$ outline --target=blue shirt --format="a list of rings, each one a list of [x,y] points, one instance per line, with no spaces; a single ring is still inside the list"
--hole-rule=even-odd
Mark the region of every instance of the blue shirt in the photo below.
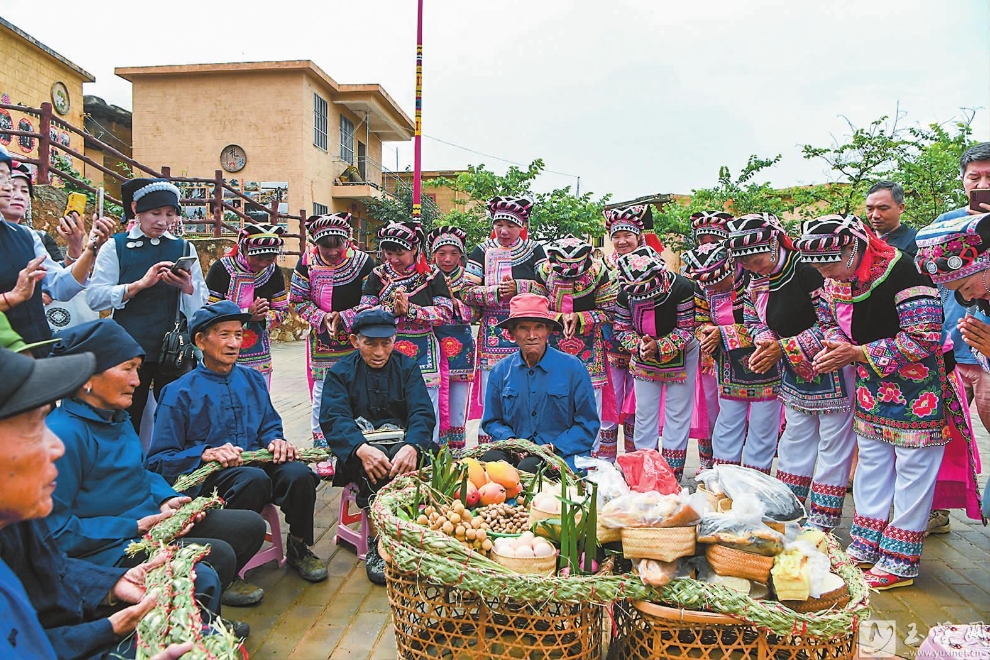
[[[968,314],[973,316],[982,322],[990,324],[990,317],[982,313],[975,307],[965,307],[958,302],[953,291],[939,287],[943,305],[944,319],[944,331],[952,339],[954,356],[957,363],[969,365],[980,364],[972,349],[963,339],[957,327],[959,321]],[[967,207],[963,207],[940,215],[934,222],[945,221],[967,216]]]
[[[64,442],[65,454],[55,462],[59,472],[53,497],[54,508],[47,520],[59,549],[71,557],[83,558],[110,567],[122,557],[127,543],[139,536],[137,519],[160,513],[161,502],[179,495],[160,476],[144,469],[144,451],[126,412],[100,411],[76,399],[66,399],[47,417],[48,428]]]
[[[917,252],[916,238],[917,230],[904,224],[900,224],[897,228],[881,237],[886,243],[901,250],[913,259]]]
[[[148,467],[161,474],[171,483],[179,476],[201,466],[203,450],[219,447],[229,443],[246,451],[265,449],[273,440],[284,438],[282,421],[272,403],[265,376],[256,370],[237,365],[226,376],[200,366],[165,387],[155,415],[154,435],[148,454]]]
[[[482,426],[485,432],[495,440],[514,438],[528,439],[538,445],[552,444],[557,452],[574,469],[574,456],[589,456],[600,427],[594,390],[587,369],[578,359],[548,346],[541,360],[531,369],[523,359],[521,351],[505,357],[495,365],[489,377]]]
[[[39,621],[35,611],[21,583],[4,561],[0,560],[0,656],[6,660],[56,660],[56,654]]]

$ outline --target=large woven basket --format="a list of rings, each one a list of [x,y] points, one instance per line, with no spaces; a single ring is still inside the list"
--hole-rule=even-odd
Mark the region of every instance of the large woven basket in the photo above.
[[[516,573],[525,574],[549,576],[553,575],[556,571],[557,563],[557,554],[546,557],[534,558],[528,558],[508,557],[498,553],[493,550],[490,557],[497,563]]]
[[[629,602],[616,605],[613,610],[617,632],[609,647],[608,660],[714,659],[731,660],[850,660],[854,657],[855,633],[851,631],[829,637],[789,635],[781,636],[766,632],[738,618],[721,614],[688,610],[641,602]]]
[[[780,602],[794,611],[803,613],[816,612],[844,607],[850,601],[850,595],[848,587],[844,585],[839,588],[821,595],[817,598],[810,598],[805,601],[782,601]]]
[[[455,660],[507,660],[511,658],[550,658],[564,660],[598,660],[602,654],[603,606],[592,603],[566,603],[558,601],[527,601],[508,598],[490,598],[451,586],[436,583],[424,576],[398,570],[392,561],[386,564],[387,589],[391,607],[398,657],[402,660],[421,660],[439,658]]]
[[[769,579],[771,570],[774,564],[774,558],[750,553],[718,544],[713,544],[706,548],[705,555],[708,562],[714,571],[719,575],[743,578],[766,584]]]
[[[676,559],[694,554],[696,546],[696,527],[671,527],[669,528],[622,528],[621,535],[624,557],[654,559],[666,562],[670,562]]]

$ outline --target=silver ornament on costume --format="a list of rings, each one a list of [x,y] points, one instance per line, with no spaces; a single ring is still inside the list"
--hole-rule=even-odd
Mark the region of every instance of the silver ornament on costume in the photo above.
[[[934,261],[930,261],[925,266],[926,270],[931,274],[937,273],[938,268],[936,263]]]
[[[948,258],[947,262],[947,266],[953,270],[957,270],[963,266],[963,261],[961,257],[955,255]]]
[[[153,238],[149,240],[152,245],[157,245],[160,243],[160,239],[158,238]]]

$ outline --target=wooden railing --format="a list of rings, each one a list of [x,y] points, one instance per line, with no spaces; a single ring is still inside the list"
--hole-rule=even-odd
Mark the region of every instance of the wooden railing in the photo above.
[[[194,177],[173,177],[168,165],[157,171],[129,157],[79,128],[55,116],[51,103],[43,103],[40,108],[0,103],[0,108],[39,118],[37,132],[11,129],[0,131],[4,134],[16,137],[25,137],[37,140],[37,158],[16,156],[15,160],[33,165],[37,168],[36,181],[40,184],[51,184],[53,176],[84,190],[97,194],[97,188],[69,172],[64,171],[54,164],[52,154],[61,152],[98,170],[105,176],[122,183],[127,177],[78,151],[51,139],[51,127],[76,134],[105,153],[111,155],[138,175],[166,179],[175,183],[198,184],[204,187],[213,186],[210,198],[181,198],[179,204],[191,206],[209,205],[210,218],[183,218],[183,224],[212,224],[212,236],[221,238],[225,229],[236,236],[245,222],[251,223],[255,220],[226,201],[238,198],[255,207],[266,208],[255,200],[225,183],[222,170],[216,169],[212,178]],[[291,220],[298,223],[298,232],[283,235],[288,239],[298,239],[299,250],[285,250],[288,255],[302,255],[306,249],[306,211],[301,209],[297,216],[279,212],[279,201],[276,197],[266,210],[271,224],[288,224]],[[234,214],[240,222],[234,227],[223,219],[226,212]],[[106,194],[105,199],[122,206],[121,201]]]

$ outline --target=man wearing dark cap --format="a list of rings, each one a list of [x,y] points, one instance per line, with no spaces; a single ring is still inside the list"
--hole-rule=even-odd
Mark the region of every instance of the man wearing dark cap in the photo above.
[[[305,464],[295,461],[296,448],[284,439],[282,421],[271,400],[264,374],[236,363],[243,339],[243,326],[253,315],[242,311],[235,302],[224,300],[202,308],[193,315],[189,328],[191,337],[203,354],[202,364],[164,389],[156,414],[154,434],[148,457],[148,467],[161,473],[170,481],[211,461],[217,461],[225,468],[210,476],[196,492],[186,491],[191,496],[216,489],[229,508],[260,511],[270,502],[280,507],[289,526],[287,560],[307,581],[321,581],[327,578],[326,565],[308,549],[314,542],[314,515],[318,478]],[[275,461],[254,466],[243,465],[240,453],[264,448],[272,452]]]
[[[396,322],[393,314],[381,309],[371,309],[359,313],[354,319],[349,339],[357,351],[337,362],[328,372],[324,382],[320,423],[329,448],[337,459],[338,467],[334,480],[335,485],[358,484],[360,491],[356,499],[359,506],[366,507],[370,496],[397,475],[416,469],[420,456],[430,449],[436,420],[432,404],[420,370],[414,359],[393,351],[396,332]],[[366,569],[369,580],[377,584],[385,584],[384,563],[377,550],[377,543],[374,539],[368,546]],[[364,434],[387,424],[402,431],[374,441]],[[365,429],[359,426],[358,418],[365,420]]]

